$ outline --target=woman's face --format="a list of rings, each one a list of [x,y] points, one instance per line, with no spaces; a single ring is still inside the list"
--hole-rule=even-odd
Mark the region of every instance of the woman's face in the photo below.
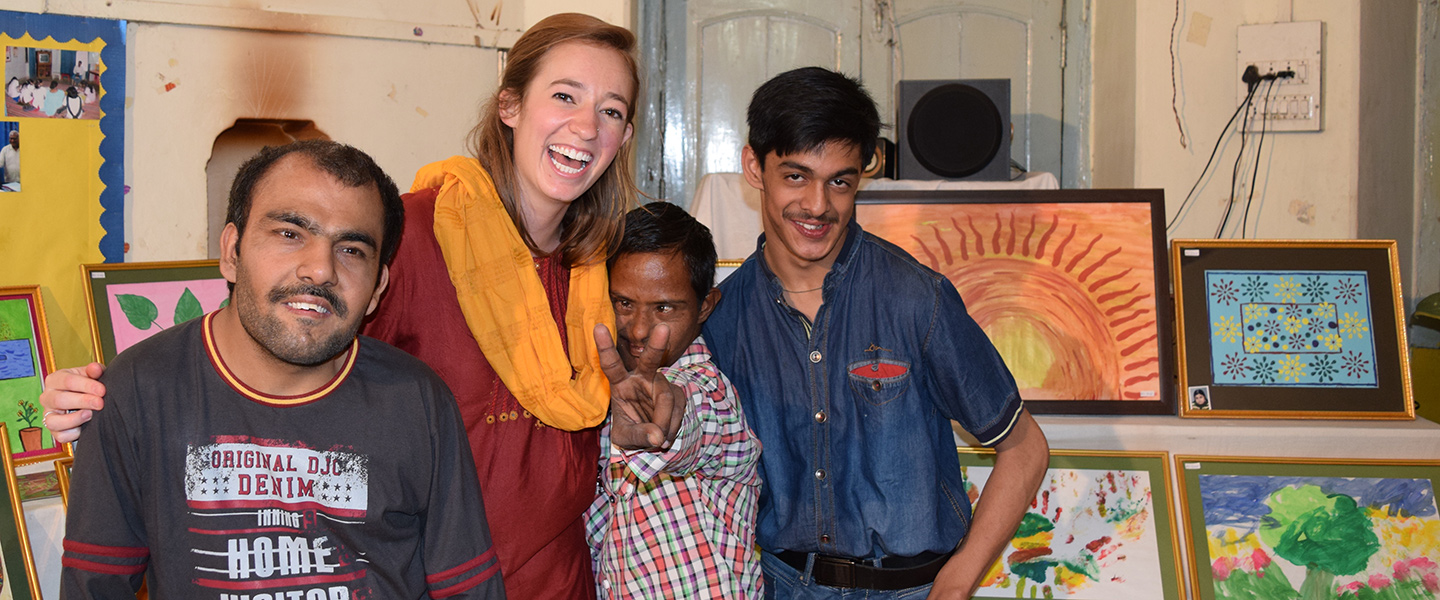
[[[634,84],[623,56],[616,50],[579,42],[566,42],[549,49],[526,89],[523,102],[502,106],[500,119],[513,130],[513,150],[522,202],[533,203],[549,200],[568,204],[588,190],[610,166],[620,148],[633,134],[628,115]]]

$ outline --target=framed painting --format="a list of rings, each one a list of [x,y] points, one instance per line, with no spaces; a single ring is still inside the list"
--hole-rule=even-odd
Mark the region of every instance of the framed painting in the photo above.
[[[717,261],[715,276],[715,285],[719,286],[719,283],[725,280],[728,276],[736,271],[743,263],[745,259],[721,259]]]
[[[3,496],[4,510],[0,510],[0,600],[37,600],[41,598],[38,578],[18,489],[14,468],[17,462],[12,459],[10,440],[7,424],[0,423],[0,449],[2,454],[6,492]]]
[[[1174,398],[1165,253],[1163,190],[1083,190],[949,191],[861,191],[857,198],[856,219],[865,230],[897,245],[956,285],[968,311],[993,342],[1017,381],[1028,408],[1035,413],[1131,414],[1174,414]]]
[[[73,467],[73,457],[68,457],[54,461],[54,468],[58,483],[63,505],[68,506],[70,483],[71,468]]]
[[[0,422],[11,426],[7,434],[15,437],[7,440],[12,448],[21,448],[13,458],[17,464],[27,464],[72,455],[69,444],[57,445],[43,426],[43,417],[38,400],[43,388],[44,379],[55,367],[39,286],[0,287],[0,413],[3,417]]]
[[[1180,385],[1187,395],[1181,405],[1182,417],[1414,419],[1414,409],[1395,241],[1175,240],[1172,247]]]
[[[1435,485],[1440,479],[1440,461],[1380,461],[1200,456],[1175,456],[1189,547],[1191,597],[1197,600],[1222,600],[1246,598],[1321,598],[1345,600],[1434,600],[1440,590],[1440,523],[1435,500]]]
[[[1183,595],[1167,452],[1131,452],[1052,450],[1048,471],[1017,532],[984,577],[973,598],[1045,598],[1087,600],[1180,600]],[[958,449],[967,494],[974,505],[994,468],[995,453],[988,449],[962,447]]]
[[[228,302],[229,293],[227,282],[220,273],[217,260],[197,261],[86,264],[82,266],[90,317],[93,347],[97,361],[105,363],[127,348],[159,332],[219,308]]]

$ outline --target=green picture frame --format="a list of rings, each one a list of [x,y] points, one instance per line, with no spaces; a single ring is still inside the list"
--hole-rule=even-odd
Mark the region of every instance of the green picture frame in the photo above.
[[[1052,450],[1047,474],[1017,532],[985,577],[973,598],[1038,597],[1077,600],[1183,600],[1183,584],[1168,452]],[[974,504],[977,492],[983,490],[982,474],[994,465],[995,453],[987,449],[963,447],[957,449],[968,496]]]
[[[3,565],[3,584],[13,600],[41,600],[39,581],[19,493],[15,469],[16,462],[12,457],[7,425],[0,423],[0,449],[2,453],[6,492],[3,496],[4,507],[0,514],[0,538],[0,561]]]
[[[49,460],[71,455],[70,444],[56,444],[44,426],[44,417],[38,400],[43,388],[44,379],[55,367],[39,286],[0,287],[0,418],[0,423],[13,425],[6,433],[15,437],[6,439],[11,448],[18,446],[22,450],[11,458],[20,465]]]
[[[1440,516],[1436,510],[1434,491],[1440,479],[1440,461],[1311,459],[1175,455],[1188,549],[1191,595],[1196,600],[1221,600],[1239,597],[1356,599],[1385,598],[1390,600],[1433,599],[1436,593],[1427,588],[1440,578]]]
[[[86,264],[81,266],[91,327],[94,356],[98,362],[107,363],[126,347],[164,329],[219,308],[226,300],[225,281],[219,270],[218,260]]]

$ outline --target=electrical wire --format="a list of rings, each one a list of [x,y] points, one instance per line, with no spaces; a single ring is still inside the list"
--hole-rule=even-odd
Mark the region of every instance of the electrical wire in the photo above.
[[[1178,208],[1174,216],[1167,224],[1166,228],[1167,232],[1171,231],[1177,224],[1198,187],[1208,171],[1226,135],[1234,121],[1249,104],[1259,86],[1251,87],[1245,99],[1236,109],[1222,130],[1201,173],[1183,201]]]
[[[1244,108],[1244,116],[1241,120],[1239,127],[1240,131],[1240,149],[1232,170],[1232,178],[1230,186],[1230,192],[1223,215],[1214,237],[1218,239],[1222,238],[1223,233],[1236,201],[1236,191],[1235,187],[1238,179],[1239,167],[1245,153],[1246,145],[1247,123],[1250,117],[1250,110],[1253,106],[1251,100],[1258,89],[1258,84],[1251,86]]]
[[[1172,82],[1172,110],[1180,137],[1180,144],[1182,148],[1188,148],[1188,141],[1178,109],[1178,84],[1176,70],[1177,59],[1176,46],[1176,33],[1180,19],[1181,5],[1181,0],[1176,0],[1176,9],[1171,31],[1169,48],[1170,56],[1170,66]]]
[[[1276,83],[1276,79],[1270,79],[1266,90],[1261,117],[1261,130],[1256,150],[1254,163],[1252,167],[1252,179],[1250,185],[1240,228],[1240,234],[1241,240],[1245,238],[1253,197],[1262,155],[1265,136],[1268,124],[1268,105]],[[1257,231],[1258,229],[1258,216],[1257,218]]]

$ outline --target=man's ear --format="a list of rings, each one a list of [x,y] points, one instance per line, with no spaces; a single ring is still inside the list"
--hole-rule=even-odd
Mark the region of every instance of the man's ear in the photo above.
[[[701,302],[698,321],[700,323],[704,323],[713,311],[721,297],[722,293],[718,288],[712,287]]]
[[[515,126],[515,121],[519,113],[521,104],[519,96],[511,90],[508,89],[500,91],[497,98],[498,106],[498,112],[502,122],[513,129]]]
[[[742,150],[742,168],[746,181],[753,187],[763,192],[764,188],[763,177],[763,163],[750,146],[746,145]]]
[[[233,284],[237,281],[236,276],[238,269],[238,245],[241,235],[234,223],[230,222],[225,225],[220,238],[220,246],[221,256],[219,262],[219,267],[222,274],[227,281]]]
[[[381,265],[376,286],[366,310],[365,314],[370,315],[375,310],[382,295],[388,284],[388,265]]]

